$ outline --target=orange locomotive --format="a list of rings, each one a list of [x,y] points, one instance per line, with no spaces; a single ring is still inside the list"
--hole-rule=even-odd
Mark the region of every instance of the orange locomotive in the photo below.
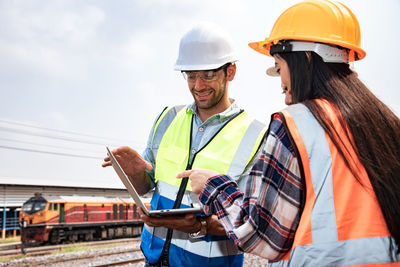
[[[36,195],[24,203],[20,214],[21,236],[21,242],[26,245],[48,243],[55,244],[65,241],[73,242],[79,240],[88,240],[110,239],[120,237],[130,237],[139,236],[142,229],[143,223],[140,219],[137,211],[137,207],[132,199],[128,198],[81,196],[43,196],[39,194],[34,194]]]

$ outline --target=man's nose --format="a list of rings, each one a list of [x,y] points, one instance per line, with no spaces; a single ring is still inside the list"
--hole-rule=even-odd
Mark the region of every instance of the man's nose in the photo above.
[[[204,81],[200,76],[199,74],[196,78],[195,82],[195,86],[194,87],[196,90],[200,90],[204,88],[205,88],[205,83]]]

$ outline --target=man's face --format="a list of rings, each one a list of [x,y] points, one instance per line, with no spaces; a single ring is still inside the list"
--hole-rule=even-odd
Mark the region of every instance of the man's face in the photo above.
[[[192,95],[196,104],[199,109],[210,109],[215,107],[224,100],[228,98],[227,94],[226,89],[227,78],[223,69],[216,71],[202,71],[186,72],[188,85]]]

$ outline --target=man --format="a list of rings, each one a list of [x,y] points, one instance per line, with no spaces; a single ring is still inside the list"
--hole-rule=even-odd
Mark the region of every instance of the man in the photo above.
[[[127,147],[122,147],[113,151],[121,165],[140,194],[144,194],[154,189],[151,205],[151,209],[189,208],[196,197],[191,192],[191,188],[187,184],[187,179],[176,179],[176,173],[194,168],[206,168],[233,175],[240,183],[246,166],[257,151],[266,129],[263,124],[249,117],[243,110],[239,109],[234,100],[228,97],[228,85],[235,77],[237,59],[229,37],[221,28],[209,23],[202,23],[188,31],[181,39],[178,58],[175,65],[175,70],[181,71],[188,84],[189,89],[194,99],[194,103],[187,106],[166,107],[157,119],[150,134],[147,147],[142,159],[136,151]],[[215,216],[206,217],[202,214],[156,218],[152,218],[142,215],[145,225],[143,230],[141,248],[146,258],[146,266],[243,266],[243,255],[227,237],[224,229]],[[110,165],[109,158],[105,158],[104,167]]]

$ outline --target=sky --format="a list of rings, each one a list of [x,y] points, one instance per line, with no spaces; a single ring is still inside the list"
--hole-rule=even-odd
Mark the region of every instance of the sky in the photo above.
[[[141,153],[144,149],[152,123],[165,106],[192,103],[192,98],[181,74],[172,69],[177,57],[180,38],[190,27],[201,21],[210,21],[223,27],[232,37],[239,59],[236,76],[229,86],[229,95],[252,116],[267,124],[271,114],[285,107],[280,87],[280,79],[266,76],[264,71],[275,62],[271,58],[257,53],[248,47],[247,42],[264,40],[268,35],[275,21],[282,12],[299,1],[243,0],[145,0],[94,1],[84,0],[0,0],[0,181],[38,182],[58,184],[123,187],[112,168],[101,168],[102,159],[106,156],[105,144],[113,148],[127,144]],[[400,91],[398,86],[400,54],[396,50],[400,42],[400,0],[341,0],[351,9],[358,19],[361,29],[361,46],[367,53],[366,58],[353,64],[361,80],[385,103],[398,115],[400,114]]]

